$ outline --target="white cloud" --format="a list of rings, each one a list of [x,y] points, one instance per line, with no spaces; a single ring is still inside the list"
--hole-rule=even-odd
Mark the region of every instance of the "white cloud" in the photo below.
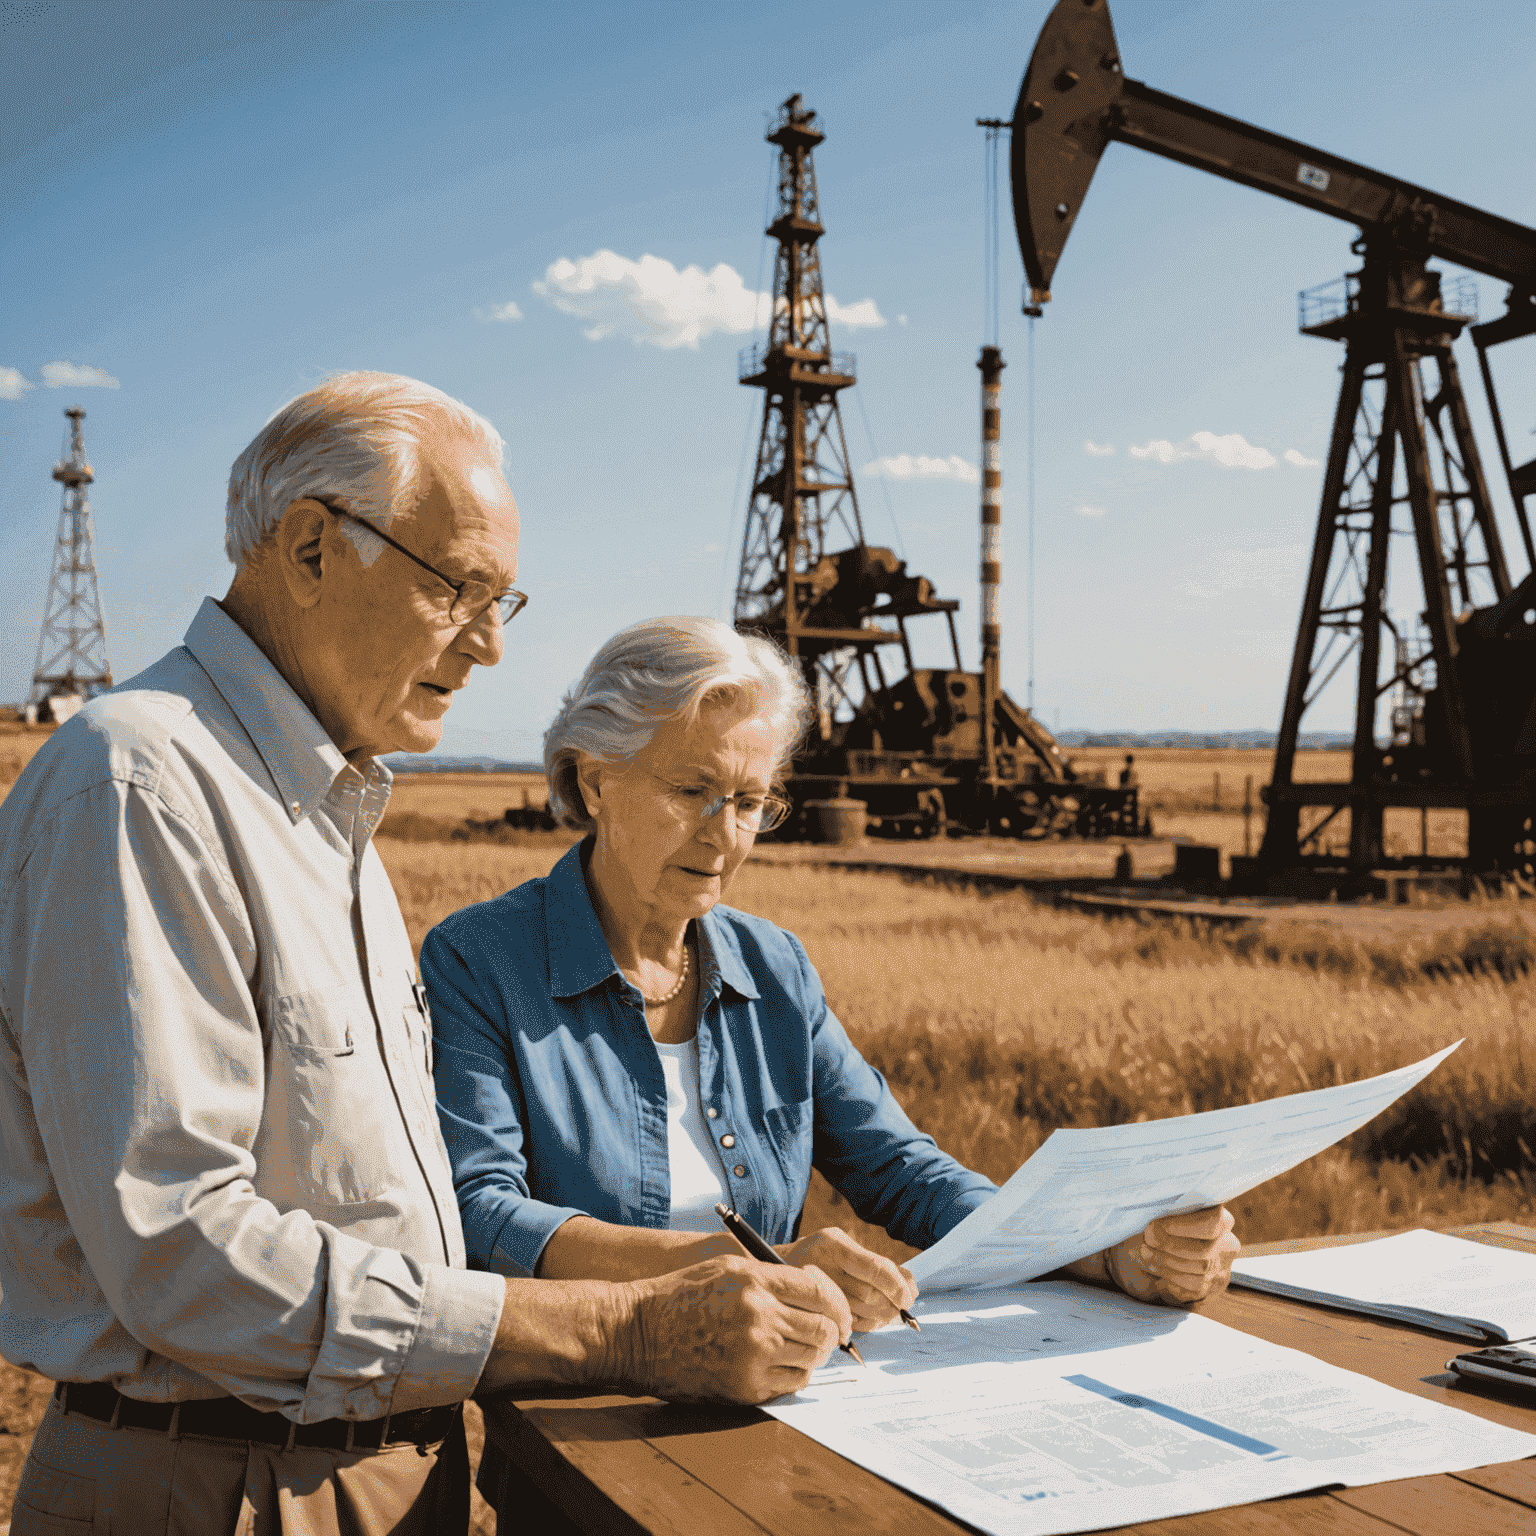
[[[1073,509],[1076,515],[1091,519],[1098,519],[1104,517],[1107,512],[1106,508],[1085,504],[1077,506]]]
[[[897,323],[904,327],[908,325],[908,316],[905,314],[899,314],[897,317]]]
[[[18,369],[8,366],[0,366],[0,399],[11,401],[20,400],[35,387]]]
[[[1208,431],[1198,431],[1176,445],[1168,440],[1152,440],[1144,445],[1131,445],[1128,450],[1132,457],[1153,460],[1164,465],[1193,460],[1212,462],[1224,467],[1239,467],[1258,470],[1273,467],[1278,461],[1268,450],[1249,444],[1241,434],[1233,433],[1220,436]]]
[[[516,322],[524,318],[521,308],[512,300],[486,309],[475,308],[474,317],[481,322]]]
[[[43,365],[42,374],[44,384],[49,388],[103,388],[116,389],[120,387],[119,380],[99,368],[89,365],[78,365],[65,361],[52,361]]]
[[[1110,444],[1100,445],[1091,440],[1085,440],[1083,445],[1084,449],[1090,456],[1103,457],[1113,456],[1117,450]]]
[[[829,321],[852,328],[883,328],[888,322],[879,312],[874,300],[867,298],[847,306],[840,304],[833,295],[827,293],[825,299]]]
[[[593,342],[614,335],[668,349],[684,346],[696,349],[700,340],[718,331],[740,336],[766,324],[772,306],[772,294],[747,290],[739,273],[723,262],[707,272],[697,265],[678,270],[671,262],[645,254],[637,263],[605,249],[574,262],[564,257],[550,265],[531,289],[559,311],[586,322],[582,333]],[[871,298],[844,307],[830,293],[826,298],[828,320],[851,328],[881,327],[887,324]]]
[[[1294,448],[1289,448],[1283,451],[1282,457],[1287,463],[1297,467],[1319,467],[1321,460],[1307,457]]]
[[[972,462],[956,454],[943,458],[920,455],[901,454],[894,456],[883,456],[864,466],[864,475],[899,480],[922,479],[945,479],[973,485],[979,483],[979,472]]]

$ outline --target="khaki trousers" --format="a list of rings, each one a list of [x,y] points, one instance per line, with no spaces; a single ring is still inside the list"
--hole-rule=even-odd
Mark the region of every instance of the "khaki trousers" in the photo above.
[[[118,1429],[80,1415],[64,1415],[54,1400],[37,1432],[15,1498],[10,1536],[387,1536],[461,1536],[469,1526],[469,1474],[462,1419],[440,1445],[420,1448],[411,1444],[351,1453],[302,1446],[288,1451],[259,1443],[198,1438],[130,1428]]]

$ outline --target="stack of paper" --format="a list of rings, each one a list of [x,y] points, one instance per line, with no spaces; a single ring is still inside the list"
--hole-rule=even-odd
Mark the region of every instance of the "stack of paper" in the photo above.
[[[1302,1252],[1241,1259],[1232,1267],[1233,1283],[1278,1295],[1384,1317],[1466,1338],[1508,1341],[1536,1336],[1536,1256],[1421,1230],[1363,1243]]]
[[[810,1437],[994,1536],[1052,1536],[1223,1508],[1339,1483],[1350,1486],[1466,1469],[1536,1454],[1536,1437],[1412,1395],[1180,1310],[1154,1308],[1072,1283],[1047,1282],[970,1298],[919,1299],[920,1335],[896,1325],[859,1339],[867,1370],[836,1356],[803,1392],[768,1405],[766,1411]]]

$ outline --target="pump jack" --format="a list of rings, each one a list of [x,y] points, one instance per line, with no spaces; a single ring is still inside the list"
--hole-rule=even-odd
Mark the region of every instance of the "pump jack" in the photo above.
[[[1488,358],[1490,347],[1536,333],[1536,230],[1161,92],[1123,75],[1108,0],[1058,0],[1037,40],[1012,118],[1011,175],[1016,230],[1031,291],[1027,311],[1037,314],[1099,160],[1110,142],[1130,144],[1357,225],[1360,265],[1332,305],[1302,294],[1302,332],[1346,343],[1346,355],[1320,510],[1278,739],[1259,867],[1267,879],[1309,868],[1363,878],[1373,869],[1418,861],[1384,858],[1383,821],[1386,807],[1466,809],[1469,870],[1536,872],[1536,554],[1525,501],[1536,494],[1536,460],[1516,467],[1511,459]],[[1471,318],[1446,307],[1436,257],[1510,284],[1505,314],[1471,329],[1530,575],[1512,583],[1451,347]],[[1322,690],[1353,654],[1359,659],[1351,775],[1344,783],[1296,783],[1292,777],[1301,721]],[[1384,606],[1394,509],[1406,502],[1424,597],[1424,640],[1415,643]],[[1350,828],[1347,856],[1331,855],[1320,843],[1323,830],[1347,809]],[[1377,705],[1387,693],[1397,696],[1391,743],[1376,740]],[[1303,809],[1325,813],[1303,832]],[[1383,677],[1383,629],[1392,636]]]

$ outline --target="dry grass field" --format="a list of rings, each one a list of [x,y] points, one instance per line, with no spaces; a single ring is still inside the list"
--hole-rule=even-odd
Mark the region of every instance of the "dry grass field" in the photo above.
[[[1226,854],[1256,852],[1263,835],[1265,810],[1259,792],[1271,777],[1273,753],[1266,749],[1141,749],[1133,750],[1143,812],[1151,815],[1156,835],[1216,845]],[[1438,858],[1466,855],[1466,813],[1449,810],[1431,810],[1424,826],[1416,810],[1388,810],[1385,819],[1385,843],[1388,856],[1419,856],[1427,833],[1427,853]],[[1350,777],[1349,751],[1304,751],[1297,755],[1292,777],[1298,782],[1342,781]],[[1078,771],[1104,772],[1110,784],[1117,783],[1127,749],[1091,748],[1067,752]],[[1333,819],[1324,832],[1321,852],[1346,851],[1350,839],[1348,811]],[[1303,826],[1311,827],[1325,812],[1308,810]],[[1249,847],[1245,848],[1244,799],[1253,807],[1247,822]]]
[[[823,869],[780,870],[747,864],[730,899],[799,933],[823,978],[831,1005],[918,1123],[958,1158],[1001,1181],[1057,1126],[1093,1125],[1187,1113],[1359,1078],[1408,1063],[1464,1035],[1467,1043],[1425,1085],[1339,1148],[1240,1201],[1240,1230],[1250,1241],[1443,1221],[1530,1217],[1536,1206],[1536,1060],[1529,1038],[1536,1007],[1535,948],[1529,928],[1495,904],[1469,909],[1467,930],[1431,940],[1376,946],[1307,929],[1212,935],[1054,910],[1012,893],[981,896],[870,873]],[[447,913],[548,870],[559,847],[439,846],[381,841],[415,943]],[[820,1190],[811,1217],[826,1220],[836,1204]]]

